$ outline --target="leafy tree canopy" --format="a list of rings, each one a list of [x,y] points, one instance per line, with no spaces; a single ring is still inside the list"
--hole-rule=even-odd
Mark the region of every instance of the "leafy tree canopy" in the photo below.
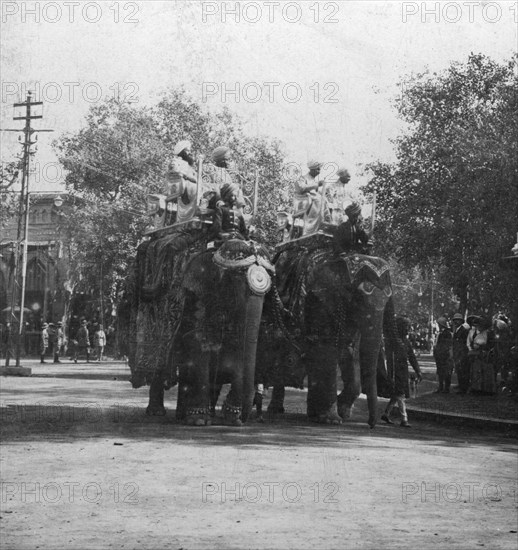
[[[507,63],[499,64],[485,56],[472,54],[465,63],[454,63],[445,72],[413,75],[404,82],[404,92],[395,105],[400,117],[407,125],[407,131],[394,141],[397,161],[391,164],[378,162],[366,166],[371,178],[367,189],[371,192],[376,190],[379,204],[377,238],[381,255],[392,255],[409,268],[417,266],[426,274],[434,270],[437,278],[445,287],[453,288],[461,300],[460,309],[485,309],[489,312],[498,307],[510,307],[513,290],[512,273],[499,266],[499,259],[511,249],[516,237],[518,212],[518,85],[517,55]]]

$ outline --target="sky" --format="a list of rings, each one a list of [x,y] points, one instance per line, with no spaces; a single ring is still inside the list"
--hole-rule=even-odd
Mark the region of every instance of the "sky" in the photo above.
[[[464,62],[471,52],[485,54],[500,62],[509,59],[518,48],[518,2],[453,2],[283,1],[271,2],[107,1],[33,2],[1,0],[1,80],[2,88],[0,129],[22,127],[21,121],[13,121],[13,103],[25,100],[27,89],[34,90],[36,100],[44,101],[43,119],[34,121],[33,127],[53,129],[54,133],[40,133],[30,190],[60,190],[63,177],[50,143],[63,134],[79,130],[89,107],[104,98],[118,95],[140,105],[153,105],[168,88],[181,86],[208,110],[220,110],[224,105],[241,116],[248,134],[276,137],[285,144],[288,160],[304,165],[311,158],[349,167],[356,185],[362,184],[361,165],[378,159],[387,161],[393,158],[391,140],[404,130],[396,117],[392,103],[411,73],[442,70],[455,61]],[[2,163],[11,160],[19,151],[18,134],[0,132]]]

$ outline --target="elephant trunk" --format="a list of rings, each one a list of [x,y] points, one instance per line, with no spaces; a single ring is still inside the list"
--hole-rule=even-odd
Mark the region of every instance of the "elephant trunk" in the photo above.
[[[244,331],[242,341],[242,421],[246,421],[252,409],[255,390],[255,376],[256,356],[260,325],[263,307],[264,297],[255,294],[251,294],[247,297],[244,309],[243,327]]]
[[[377,418],[377,409],[378,405],[377,398],[377,382],[376,378],[378,359],[381,344],[382,334],[382,315],[378,315],[375,320],[370,319],[366,326],[361,327],[360,359],[361,367],[361,382],[362,390],[367,396],[369,415],[368,423],[371,428],[375,426]]]

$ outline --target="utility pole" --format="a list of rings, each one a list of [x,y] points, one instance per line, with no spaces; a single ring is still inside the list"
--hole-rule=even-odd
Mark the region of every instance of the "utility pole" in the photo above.
[[[13,320],[17,322],[17,329],[15,335],[15,367],[5,374],[31,375],[31,369],[20,367],[21,342],[23,331],[23,321],[25,301],[25,291],[28,245],[28,240],[30,197],[29,188],[30,158],[34,153],[31,148],[37,141],[31,141],[32,134],[39,132],[50,132],[54,130],[46,129],[36,130],[31,127],[31,120],[42,119],[44,115],[34,115],[30,108],[43,105],[43,102],[32,102],[32,92],[28,91],[26,102],[13,104],[14,108],[25,108],[25,116],[14,116],[12,120],[25,120],[25,125],[23,129],[5,129],[1,131],[16,132],[23,132],[24,140],[22,144],[23,152],[21,161],[22,169],[22,177],[18,215],[17,238],[15,248],[14,267],[12,283],[11,304],[11,329],[8,336],[9,340],[5,367],[9,369],[9,355],[12,348],[13,330]],[[24,230],[24,238],[22,262],[22,282],[20,286],[20,271],[19,267],[20,259],[20,245],[22,234],[22,226]],[[16,320],[15,309],[17,302],[20,302],[19,316]]]

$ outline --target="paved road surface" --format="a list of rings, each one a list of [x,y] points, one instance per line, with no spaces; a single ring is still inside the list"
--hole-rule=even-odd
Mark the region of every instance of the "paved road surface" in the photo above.
[[[517,548],[517,441],[485,432],[414,421],[412,429],[381,425],[369,430],[364,400],[359,400],[353,420],[341,426],[326,427],[308,424],[303,416],[305,391],[289,391],[288,414],[262,425],[254,422],[240,429],[217,426],[195,429],[175,424],[171,410],[166,418],[148,418],[143,414],[147,399],[146,389],[131,390],[125,364],[34,365],[34,378],[2,378],[1,401],[3,445],[1,451],[2,496],[1,500],[2,548],[280,548],[314,549],[319,548],[513,548]],[[171,409],[174,392],[166,398]]]

